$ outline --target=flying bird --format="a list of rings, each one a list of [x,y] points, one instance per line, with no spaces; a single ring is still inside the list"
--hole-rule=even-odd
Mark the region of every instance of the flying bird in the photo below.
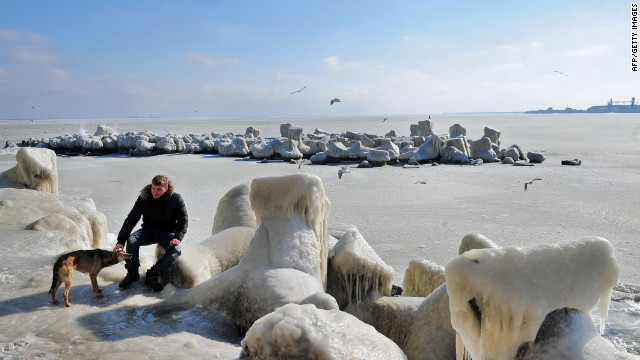
[[[567,76],[568,76],[568,75],[562,72],[555,70],[557,71],[553,71],[555,72],[562,75]]]
[[[32,109],[35,110],[35,106],[32,106]]]
[[[337,98],[333,98],[335,99],[331,99],[330,104],[331,105],[335,104],[333,103],[341,102],[341,100]]]
[[[290,92],[292,93],[290,94],[299,93],[307,87],[305,86],[300,89],[296,91]]]
[[[533,180],[529,182],[524,184],[524,190],[527,191],[528,185],[533,183],[534,181],[538,180],[542,180],[542,178],[534,178]]]
[[[383,120],[384,123],[388,118],[386,116]]]
[[[349,173],[348,169],[347,171],[347,166],[343,166],[338,172],[338,176],[340,180],[341,179],[343,174],[345,173]]]

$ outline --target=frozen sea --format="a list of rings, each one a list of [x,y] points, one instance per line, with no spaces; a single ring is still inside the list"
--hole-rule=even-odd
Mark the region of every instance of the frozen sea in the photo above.
[[[524,150],[543,153],[547,160],[530,168],[488,163],[480,166],[423,166],[414,169],[391,166],[368,169],[353,169],[340,180],[337,175],[338,166],[294,165],[282,162],[262,163],[212,155],[175,154],[141,158],[125,156],[58,157],[59,195],[66,198],[91,198],[107,219],[111,243],[141,189],[157,172],[168,175],[184,198],[191,218],[185,242],[197,243],[209,237],[218,200],[232,187],[257,177],[307,172],[321,177],[332,208],[327,222],[354,224],[382,259],[396,270],[395,284],[401,285],[409,260],[422,257],[444,266],[455,257],[462,236],[477,231],[500,245],[525,247],[597,236],[605,237],[614,247],[621,271],[604,335],[618,347],[634,354],[640,354],[640,277],[638,237],[640,233],[640,207],[637,203],[640,186],[640,117],[636,114],[431,114],[436,134],[445,134],[456,122],[466,128],[469,139],[481,138],[485,126],[501,131],[502,148],[518,143]],[[25,215],[0,209],[2,233],[0,239],[6,255],[0,267],[0,358],[155,358],[238,358],[241,338],[224,318],[201,307],[167,308],[159,305],[172,287],[160,293],[148,292],[140,283],[125,291],[118,289],[116,276],[98,277],[106,297],[94,298],[87,275],[77,273],[71,293],[73,308],[50,304],[51,265],[60,252],[38,236],[19,238],[9,236]],[[350,131],[383,136],[393,129],[397,135],[410,135],[410,125],[426,119],[426,115],[386,115],[382,116],[195,118],[0,120],[0,144],[83,132],[94,133],[100,123],[122,132],[148,130],[157,134],[244,133],[249,126],[258,129],[261,137],[278,137],[280,124],[290,123],[312,133],[316,128],[335,133]],[[15,166],[15,150],[0,150],[0,172]],[[562,166],[560,160],[580,158],[583,164],[577,167]],[[543,178],[524,192],[523,184],[535,178]],[[597,307],[592,315],[598,323]]]

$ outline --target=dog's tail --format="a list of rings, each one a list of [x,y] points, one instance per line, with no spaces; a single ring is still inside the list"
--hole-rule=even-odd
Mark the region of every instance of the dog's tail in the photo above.
[[[48,293],[51,294],[59,280],[58,270],[61,264],[60,265],[60,261],[56,261],[56,262],[53,267],[53,271],[52,284],[50,289]]]

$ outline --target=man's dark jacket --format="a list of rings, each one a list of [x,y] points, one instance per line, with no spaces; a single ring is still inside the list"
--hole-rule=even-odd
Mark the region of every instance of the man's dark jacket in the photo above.
[[[119,244],[125,244],[135,226],[142,216],[142,223],[141,227],[146,229],[174,233],[174,238],[182,241],[187,229],[188,221],[188,217],[185,204],[180,194],[173,192],[172,188],[170,189],[158,199],[154,199],[151,193],[151,185],[148,185],[143,188],[132,209],[125,220],[117,238]]]

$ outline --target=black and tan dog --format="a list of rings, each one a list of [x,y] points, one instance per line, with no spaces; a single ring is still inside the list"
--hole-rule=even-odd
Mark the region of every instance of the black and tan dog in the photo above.
[[[61,284],[65,282],[65,289],[63,295],[66,308],[71,306],[68,300],[68,294],[73,282],[73,269],[83,273],[89,273],[94,294],[98,297],[103,297],[102,292],[97,283],[97,274],[105,267],[111,266],[131,257],[131,255],[122,251],[115,253],[109,250],[95,249],[90,250],[79,250],[67,253],[59,257],[53,266],[53,276],[52,285],[49,294],[51,294],[52,302],[57,303],[55,296],[56,292]]]

